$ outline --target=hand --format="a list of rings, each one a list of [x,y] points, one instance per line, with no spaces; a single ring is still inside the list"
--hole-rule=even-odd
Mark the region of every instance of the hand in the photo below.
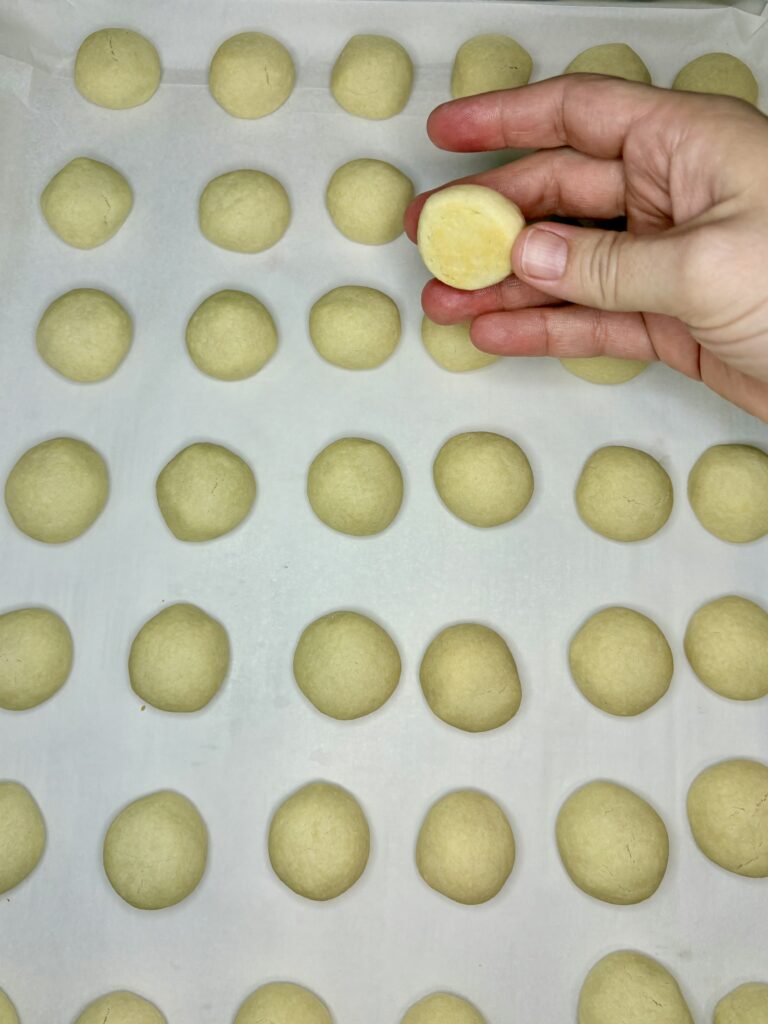
[[[613,356],[650,361],[660,359],[762,419],[768,420],[768,119],[741,100],[674,92],[598,76],[569,75],[513,90],[491,93],[443,104],[430,115],[427,132],[438,147],[461,152],[516,148],[541,150],[505,166],[463,179],[493,187],[516,202],[530,221],[551,215],[606,220],[626,215],[627,231],[610,231],[539,221],[522,231],[511,253],[514,276],[491,288],[466,293],[432,280],[425,288],[422,301],[427,316],[442,324],[472,319],[471,338],[479,349],[504,355]],[[406,229],[413,240],[425,193],[415,199],[406,214]]]

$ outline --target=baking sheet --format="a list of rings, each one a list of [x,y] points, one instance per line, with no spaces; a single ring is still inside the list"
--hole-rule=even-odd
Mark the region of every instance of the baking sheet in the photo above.
[[[630,945],[661,959],[677,974],[697,1020],[709,1020],[715,1001],[738,982],[768,976],[768,888],[719,870],[696,851],[684,817],[685,790],[698,770],[723,757],[768,755],[768,704],[724,702],[695,681],[680,646],[688,617],[704,601],[731,591],[765,601],[768,543],[725,545],[699,527],[685,499],[686,474],[701,451],[717,442],[767,443],[765,426],[659,365],[622,388],[594,388],[544,360],[505,361],[472,375],[452,376],[433,364],[419,343],[419,289],[426,275],[406,238],[379,249],[355,245],[336,233],[323,208],[324,187],[335,166],[358,155],[389,159],[422,189],[500,158],[441,154],[425,139],[424,117],[446,94],[452,56],[463,39],[482,31],[510,31],[534,54],[536,79],[559,72],[578,50],[622,38],[640,52],[660,85],[704,49],[727,49],[751,63],[768,98],[765,19],[734,10],[696,11],[490,3],[196,2],[136,0],[119,11],[107,0],[59,4],[4,0],[0,30],[2,301],[0,308],[0,477],[25,450],[51,435],[74,435],[96,445],[108,462],[113,490],[105,513],[84,537],[59,547],[38,544],[18,532],[0,510],[0,610],[43,603],[64,615],[77,652],[70,681],[52,701],[26,714],[0,713],[0,776],[23,780],[43,807],[50,839],[35,874],[0,900],[0,983],[17,1003],[23,1023],[73,1019],[88,999],[127,986],[156,1001],[170,1021],[221,1024],[256,985],[277,977],[300,981],[326,998],[338,1022],[396,1023],[411,1001],[447,987],[475,1001],[493,1024],[574,1020],[577,991],[590,964],[612,949]],[[662,812],[672,838],[669,871],[656,897],[632,908],[593,901],[568,882],[552,836],[557,808],[573,788],[595,777],[610,777],[641,792]],[[128,801],[164,786],[193,798],[211,830],[206,876],[192,897],[166,912],[136,912],[113,893],[99,865],[103,834],[114,813]],[[316,777],[343,784],[359,797],[371,823],[374,851],[362,881],[338,900],[316,905],[290,893],[271,873],[265,849],[269,816],[287,793]],[[393,635],[404,659],[401,685],[383,710],[356,723],[334,723],[308,706],[291,679],[292,648],[306,623],[335,608],[355,608],[376,617]],[[501,896],[480,908],[463,908],[429,890],[416,873],[412,854],[421,818],[437,796],[462,785],[486,789],[508,810],[518,842],[518,864]],[[570,635],[598,606],[625,603],[653,616],[671,641],[677,666],[668,697],[635,721],[606,717],[583,700],[568,676],[566,653]],[[164,603],[194,601],[226,624],[234,650],[230,677],[214,702],[198,715],[181,717],[142,708],[127,682],[127,653],[136,629]],[[508,638],[525,688],[522,709],[507,728],[476,737],[450,729],[429,713],[418,687],[419,658],[437,630],[461,619],[486,622]],[[200,438],[222,443],[249,459],[260,483],[256,509],[237,531],[209,545],[183,545],[167,531],[154,500],[154,478],[173,453]],[[312,457],[333,438],[352,434],[380,439],[399,460],[406,482],[405,504],[393,526],[377,538],[357,539],[335,534],[315,519],[304,497],[305,474]],[[505,527],[479,532],[450,516],[433,491],[430,462],[449,435],[471,429],[500,430],[523,445],[535,470],[536,494],[523,516]],[[572,493],[581,466],[593,448],[610,443],[636,445],[659,458],[672,476],[677,500],[668,526],[648,542],[620,546],[590,533],[574,512]],[[133,349],[114,379],[90,387],[62,380],[40,361],[34,347],[35,323],[52,298],[77,286],[99,286],[121,299],[136,320]],[[185,354],[185,322],[204,296],[227,286],[253,291],[271,308],[280,330],[280,350],[263,372],[242,383],[221,383],[200,375]],[[352,374],[325,364],[307,340],[309,306],[330,287],[353,282],[381,287],[400,305],[405,332],[395,357],[372,373]],[[258,257],[226,252],[207,243],[196,228],[197,197],[210,177],[248,165],[276,174],[290,192],[294,220],[281,243]],[[105,160],[123,171],[135,191],[134,211],[113,241],[88,253],[66,247],[46,228],[36,201],[51,175],[77,154]],[[221,40],[248,27],[272,32],[290,46],[298,66],[297,88],[281,111],[256,122],[232,120],[213,102],[204,83],[207,63]],[[116,20],[151,37],[166,69],[159,93],[142,108],[117,113],[86,104],[71,86],[71,60],[84,35]],[[349,34],[368,31],[395,34],[411,51],[417,69],[413,96],[402,116],[380,124],[352,118],[336,107],[327,89],[330,66]]]

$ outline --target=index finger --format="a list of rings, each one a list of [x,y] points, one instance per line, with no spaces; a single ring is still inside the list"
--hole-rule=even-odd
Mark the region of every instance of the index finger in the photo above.
[[[620,156],[626,138],[632,126],[658,104],[662,96],[669,97],[669,93],[644,84],[595,75],[570,74],[513,89],[483,94],[442,104],[430,114],[427,125],[428,134],[435,145],[446,150],[469,152],[507,148],[533,149],[569,146],[592,156],[612,159]]]

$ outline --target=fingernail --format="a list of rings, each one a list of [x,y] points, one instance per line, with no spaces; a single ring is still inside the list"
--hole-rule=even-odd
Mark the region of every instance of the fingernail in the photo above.
[[[525,241],[521,258],[522,271],[529,277],[547,281],[555,281],[562,277],[566,269],[568,250],[566,241],[560,236],[544,229],[533,229],[528,234]]]

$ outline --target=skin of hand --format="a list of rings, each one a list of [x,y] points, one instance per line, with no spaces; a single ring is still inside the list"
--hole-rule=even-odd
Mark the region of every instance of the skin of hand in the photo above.
[[[428,118],[428,134],[437,147],[462,153],[510,148],[538,150],[507,165],[463,179],[492,187],[516,202],[531,223],[516,240],[512,254],[513,276],[497,285],[473,292],[457,290],[433,280],[426,285],[421,302],[428,317],[443,324],[472,319],[471,339],[478,348],[495,354],[570,357],[605,355],[664,362],[764,420],[768,420],[768,119],[742,100],[665,90],[595,75],[568,75],[512,90],[474,96],[441,105]],[[627,217],[625,231],[602,230],[543,220],[547,216],[599,220]],[[406,213],[406,232],[414,241],[421,208],[430,192],[416,197]]]

